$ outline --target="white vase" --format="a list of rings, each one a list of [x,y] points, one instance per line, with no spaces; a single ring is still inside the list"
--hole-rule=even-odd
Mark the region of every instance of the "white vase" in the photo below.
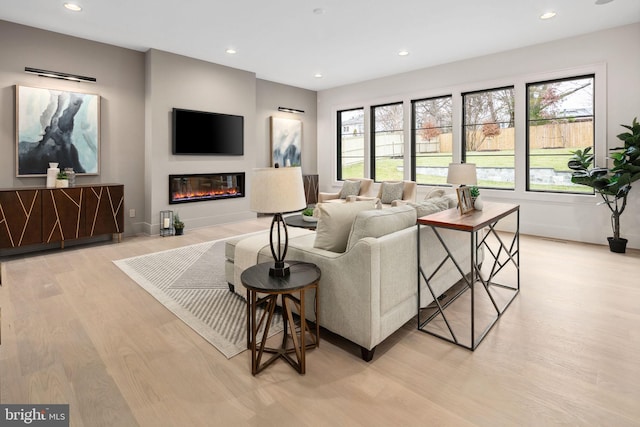
[[[483,202],[481,198],[481,196],[477,196],[474,203],[474,209],[480,211],[483,209]]]
[[[60,171],[59,168],[55,167],[56,168],[52,167],[47,170],[46,188],[55,188],[56,186],[56,182],[57,176]]]

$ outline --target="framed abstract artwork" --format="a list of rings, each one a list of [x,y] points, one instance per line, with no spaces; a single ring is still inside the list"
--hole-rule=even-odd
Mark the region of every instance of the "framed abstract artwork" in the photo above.
[[[79,175],[99,175],[100,131],[100,96],[92,94],[52,89],[16,86],[16,177],[45,176],[50,162],[58,163],[59,169],[72,168]]]
[[[301,166],[302,122],[299,120],[275,117],[271,116],[271,155],[272,159],[271,164],[274,167],[276,163],[283,167],[290,166]]]

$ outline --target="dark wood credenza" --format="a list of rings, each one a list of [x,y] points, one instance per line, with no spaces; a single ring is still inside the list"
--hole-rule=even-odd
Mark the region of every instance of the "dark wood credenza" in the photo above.
[[[40,188],[0,189],[0,249],[17,248],[31,245],[57,243],[64,247],[65,241],[110,234],[117,235],[119,240],[124,230],[124,186],[120,184],[101,184],[99,185],[81,185],[68,188]]]

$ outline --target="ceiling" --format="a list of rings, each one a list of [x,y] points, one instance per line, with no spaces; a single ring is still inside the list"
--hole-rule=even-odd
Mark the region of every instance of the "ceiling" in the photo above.
[[[84,10],[72,13],[63,7],[64,0],[2,0],[0,19],[141,51],[153,48],[257,73],[258,78],[312,90],[320,90],[399,73],[628,24],[640,21],[640,0],[317,0],[132,0],[77,0]],[[542,20],[538,17],[551,9],[558,14],[552,19]],[[232,56],[224,51],[231,47],[238,52]],[[409,56],[398,56],[400,50],[408,50]]]

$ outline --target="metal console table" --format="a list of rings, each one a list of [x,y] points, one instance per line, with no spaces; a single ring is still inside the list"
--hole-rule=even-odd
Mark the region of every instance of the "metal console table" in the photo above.
[[[520,291],[519,254],[519,205],[485,202],[483,211],[472,211],[463,215],[455,208],[418,218],[418,329],[427,333],[473,351],[479,344],[515,298]],[[447,253],[436,269],[427,276],[420,263],[420,230],[422,226],[429,226]],[[467,340],[469,344],[464,343],[461,338],[457,336],[451,321],[445,314],[445,310],[466,292],[470,292],[470,336]],[[447,229],[470,233],[470,273],[466,274],[441,235],[438,229]],[[431,285],[433,278],[448,261],[452,262],[462,277],[461,284],[457,289],[452,288],[453,296],[443,297],[435,294]],[[476,328],[476,305],[480,295],[476,295],[476,284],[480,292],[485,291],[489,309],[484,311],[490,313],[487,326],[477,333]],[[510,242],[504,240],[497,232],[496,226],[499,221],[515,212],[516,218],[515,231]],[[509,285],[495,283],[496,276],[507,266],[512,266],[516,276],[516,285]],[[420,308],[420,296],[423,280],[435,301],[427,307]],[[428,325],[441,314],[444,325],[440,322],[439,330],[428,329]],[[484,262],[479,262],[479,251],[484,248]],[[498,296],[504,301],[498,304]],[[483,269],[482,264],[491,263]],[[453,316],[459,321],[459,315]]]

